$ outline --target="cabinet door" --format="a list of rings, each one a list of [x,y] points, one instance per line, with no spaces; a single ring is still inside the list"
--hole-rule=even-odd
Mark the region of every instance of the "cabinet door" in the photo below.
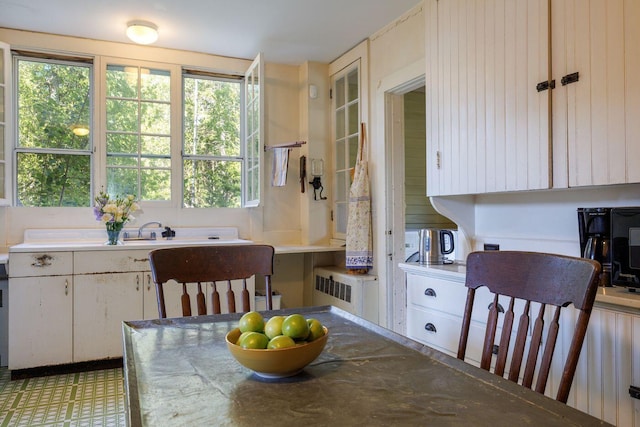
[[[74,277],[75,302],[73,307],[74,319],[74,362],[118,357],[122,357],[122,321],[129,320],[139,320],[143,318],[143,281],[141,273],[120,273],[118,274],[103,274],[79,275]]]
[[[9,360],[8,365],[9,369],[22,369],[41,366],[72,363],[72,332],[73,328],[72,319],[73,287],[72,276],[14,278],[10,278],[9,307]]]
[[[437,2],[437,50],[427,39],[427,86],[430,130],[428,140],[428,195],[472,194],[477,193],[550,188],[549,90],[537,92],[537,84],[549,80],[549,63],[548,42],[549,38],[548,5],[547,0],[486,1],[450,0],[445,2]],[[430,6],[427,13],[428,25],[434,24]]]
[[[640,84],[637,78],[640,72],[640,0],[616,0],[598,1],[554,0],[552,4],[553,58],[553,78],[557,81],[553,96],[554,187],[583,186],[640,182],[640,169],[637,165],[640,154]],[[579,81],[563,86],[561,79],[573,73],[578,73]]]

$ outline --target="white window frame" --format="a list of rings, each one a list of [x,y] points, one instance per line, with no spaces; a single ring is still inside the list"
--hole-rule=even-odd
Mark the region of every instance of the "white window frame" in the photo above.
[[[359,67],[359,71],[358,75],[359,79],[359,123],[363,122],[368,126],[369,108],[368,90],[369,86],[368,65],[368,56],[369,42],[366,40],[361,43],[329,65],[329,73],[332,89],[337,76],[348,71],[353,65],[357,63]],[[346,233],[338,232],[338,223],[336,201],[337,188],[336,171],[336,166],[337,148],[335,138],[336,133],[335,112],[335,94],[332,94],[331,107],[331,125],[332,133],[331,137],[332,151],[332,179],[331,181],[333,190],[332,211],[332,215],[333,227],[332,225],[333,239],[339,241],[346,241]],[[347,222],[348,216],[348,202],[347,204],[347,212],[344,219]],[[358,126],[358,135],[360,132],[360,126]],[[346,222],[344,228],[346,229]]]
[[[260,205],[263,192],[263,181],[262,177],[264,169],[264,148],[265,144],[264,131],[264,113],[265,109],[264,82],[265,76],[263,54],[259,53],[245,73],[244,90],[244,126],[242,150],[241,150],[244,161],[242,173],[243,177],[242,192],[242,207],[256,207]],[[251,106],[258,104],[258,129],[253,129],[250,110]],[[255,145],[250,143],[252,136],[257,136],[259,141]],[[250,88],[257,86],[258,90],[257,94],[250,93]],[[251,178],[253,174],[257,174],[257,183]],[[258,188],[251,186],[255,182]],[[254,166],[250,165],[253,158]]]
[[[10,206],[13,199],[13,177],[12,144],[11,144],[13,133],[13,95],[12,64],[9,44],[0,42],[0,48],[2,52],[0,59],[2,62],[0,69],[3,73],[3,79],[0,83],[0,88],[4,90],[4,95],[0,101],[0,107],[4,112],[4,122],[0,122],[4,125],[2,139],[4,142],[4,157],[0,159],[0,163],[4,165],[4,172],[3,183],[4,197],[0,197],[0,206]]]

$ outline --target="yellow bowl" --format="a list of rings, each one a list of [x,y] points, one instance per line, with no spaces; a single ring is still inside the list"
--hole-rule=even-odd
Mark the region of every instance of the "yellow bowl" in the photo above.
[[[281,378],[295,375],[301,371],[306,366],[318,357],[324,348],[328,338],[328,328],[324,327],[325,335],[309,343],[286,348],[274,349],[246,349],[235,344],[241,333],[238,327],[227,333],[226,338],[226,343],[229,350],[235,359],[242,365],[250,369],[260,376],[267,378]]]

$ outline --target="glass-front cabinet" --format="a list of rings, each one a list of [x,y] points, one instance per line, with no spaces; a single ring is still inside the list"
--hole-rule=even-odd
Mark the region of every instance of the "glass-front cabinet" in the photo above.
[[[348,214],[349,192],[356,163],[360,131],[360,60],[358,60],[332,76],[332,86],[333,132],[335,176],[334,176],[334,222],[334,238],[346,238]]]

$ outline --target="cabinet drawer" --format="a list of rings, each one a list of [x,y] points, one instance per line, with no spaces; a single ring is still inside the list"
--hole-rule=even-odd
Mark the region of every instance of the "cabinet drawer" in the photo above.
[[[466,299],[467,289],[463,284],[449,281],[407,274],[407,296],[409,305],[415,304],[425,308],[429,308],[447,312],[453,315],[462,316]]]
[[[123,250],[121,251],[86,251],[74,252],[75,274],[110,273],[137,272],[150,270],[148,259],[149,250]]]
[[[461,327],[461,318],[453,316],[440,312],[432,310],[421,310],[410,306],[407,311],[407,333],[409,337],[430,346],[454,356],[457,352]]]
[[[72,252],[36,252],[32,253],[14,253],[10,254],[9,269],[9,277],[15,277],[53,276],[64,275],[71,275],[73,272],[73,259]]]

